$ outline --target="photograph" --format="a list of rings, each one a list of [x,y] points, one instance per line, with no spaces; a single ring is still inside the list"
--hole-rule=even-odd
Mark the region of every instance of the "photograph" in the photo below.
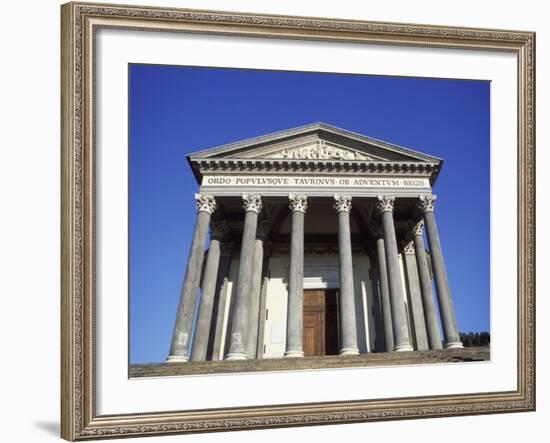
[[[457,2],[392,0],[383,2],[282,0],[132,0],[130,5],[104,0],[33,0],[6,3],[2,32],[2,155],[1,282],[2,390],[3,441],[33,443],[112,441],[207,443],[355,442],[458,443],[541,442],[550,417],[549,384],[550,359],[542,350],[550,334],[549,274],[538,251],[550,243],[550,198],[550,174],[536,172],[550,162],[549,87],[550,30],[544,2]]]
[[[274,14],[72,2],[61,6],[60,320],[61,437],[68,440],[150,436],[429,418],[531,411],[535,410],[535,32],[468,22],[470,27],[409,22]]]
[[[129,376],[138,377],[208,373],[483,361],[490,360],[490,207],[490,101],[490,81],[183,66],[132,64],[128,65],[129,161]]]

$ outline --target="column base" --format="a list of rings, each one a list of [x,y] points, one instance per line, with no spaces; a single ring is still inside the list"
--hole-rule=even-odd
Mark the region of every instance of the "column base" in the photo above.
[[[293,350],[289,350],[291,351],[287,351],[284,353],[284,357],[293,358],[299,358],[304,357],[304,353],[303,351]]]
[[[189,357],[182,355],[171,355],[166,359],[166,363],[174,363],[185,362],[189,362]]]
[[[339,351],[339,355],[341,356],[350,355],[359,355],[359,351],[358,348],[351,347],[349,348],[344,348]]]
[[[459,349],[464,348],[462,342],[449,342],[451,343],[447,343],[444,345],[444,349]]]
[[[413,348],[410,344],[401,344],[403,345],[398,345],[394,347],[394,352],[404,352],[411,351],[415,350]]]
[[[241,352],[237,352],[233,353],[230,353],[226,355],[225,360],[247,360],[248,358],[246,354]]]

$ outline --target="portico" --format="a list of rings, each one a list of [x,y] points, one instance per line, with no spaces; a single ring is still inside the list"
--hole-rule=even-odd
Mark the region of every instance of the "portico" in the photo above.
[[[435,216],[436,198],[432,190],[442,166],[441,159],[324,124],[318,123],[190,154],[188,159],[199,184],[196,224],[178,308],[168,362],[285,358],[337,354],[344,356],[378,352],[393,352],[461,347],[449,283]],[[431,278],[435,286],[436,306]]]

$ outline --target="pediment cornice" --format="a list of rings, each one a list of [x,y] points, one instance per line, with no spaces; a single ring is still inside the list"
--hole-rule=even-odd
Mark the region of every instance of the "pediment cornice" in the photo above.
[[[319,146],[323,143],[327,148],[338,148],[354,154],[358,157],[363,156],[378,160],[399,161],[434,162],[441,162],[441,159],[407,148],[359,134],[322,123],[316,123],[311,125],[291,129],[220,146],[192,153],[187,156],[191,160],[209,158],[262,158],[267,154],[276,152],[280,150],[289,150],[300,147],[308,143]]]
[[[336,173],[341,172],[352,173],[397,174],[420,175],[428,178],[434,183],[443,162],[441,159],[402,147],[320,123],[309,125],[213,148],[189,154],[187,157],[199,182],[203,174],[215,172],[289,172]]]

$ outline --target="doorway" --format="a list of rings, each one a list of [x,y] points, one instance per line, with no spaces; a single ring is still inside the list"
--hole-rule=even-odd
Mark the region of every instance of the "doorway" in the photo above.
[[[339,351],[339,322],[338,289],[316,289],[314,290],[304,290],[304,352],[305,356],[315,356],[338,355]]]

